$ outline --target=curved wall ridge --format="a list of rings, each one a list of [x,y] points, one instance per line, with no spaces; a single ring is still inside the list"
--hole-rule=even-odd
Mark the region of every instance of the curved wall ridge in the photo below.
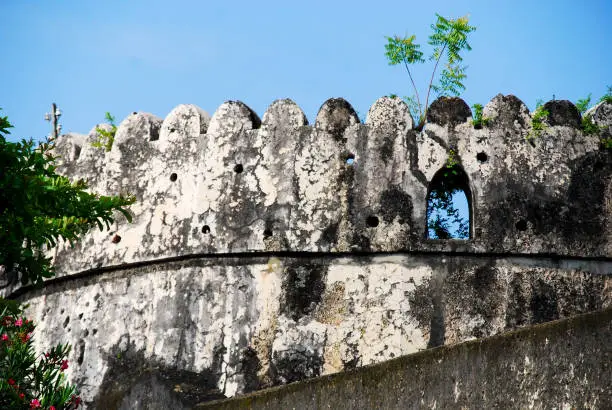
[[[378,251],[459,249],[469,252],[547,253],[551,254],[610,257],[610,186],[611,162],[609,150],[600,149],[600,137],[610,130],[611,104],[601,104],[591,110],[595,123],[602,124],[600,134],[586,135],[576,124],[576,109],[569,101],[551,101],[545,104],[553,113],[539,134],[533,133],[532,115],[518,97],[497,95],[484,108],[485,125],[474,127],[468,105],[460,98],[440,98],[431,105],[424,131],[415,131],[407,105],[399,99],[384,97],[373,103],[364,125],[346,100],[333,98],[323,104],[312,127],[301,110],[292,100],[276,100],[266,111],[262,120],[243,102],[231,101],[222,104],[211,117],[195,105],[178,105],[163,121],[149,114],[131,114],[120,124],[113,149],[109,152],[90,146],[96,136],[95,127],[88,137],[63,136],[56,149],[62,157],[59,169],[70,177],[87,179],[92,189],[104,194],[133,193],[139,201],[131,208],[135,223],[127,225],[121,218],[110,233],[91,233],[74,252],[63,246],[55,253],[59,271],[78,272],[85,266],[94,267],[198,253],[223,253],[257,251]],[[436,172],[454,165],[460,166],[470,180],[471,240],[426,240],[427,192]]]

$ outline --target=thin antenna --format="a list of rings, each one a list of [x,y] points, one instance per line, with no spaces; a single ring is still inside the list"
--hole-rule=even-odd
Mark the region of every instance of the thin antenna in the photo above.
[[[55,103],[52,103],[51,113],[46,113],[44,117],[45,121],[50,121],[52,125],[52,135],[51,133],[52,140],[56,140],[60,132],[62,127],[59,123],[59,117],[61,117],[62,113]]]

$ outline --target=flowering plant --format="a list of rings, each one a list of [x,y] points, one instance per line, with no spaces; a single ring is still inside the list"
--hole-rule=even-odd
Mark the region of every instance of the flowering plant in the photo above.
[[[81,403],[81,399],[77,394],[76,387],[66,382],[64,370],[68,368],[67,356],[70,351],[70,346],[60,344],[37,358],[32,345],[32,336],[35,326],[32,321],[22,316],[24,310],[15,302],[0,298],[0,409],[35,409],[48,410],[77,409]]]

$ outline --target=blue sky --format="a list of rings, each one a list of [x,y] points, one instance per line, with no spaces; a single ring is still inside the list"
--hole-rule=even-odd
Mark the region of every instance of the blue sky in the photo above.
[[[612,1],[431,1],[427,2],[357,1],[168,1],[144,0],[72,1],[0,0],[0,40],[2,47],[0,106],[15,126],[11,139],[26,137],[43,138],[51,129],[43,117],[54,101],[63,109],[62,130],[86,133],[110,111],[119,121],[134,111],[150,112],[163,118],[179,103],[193,103],[212,114],[224,100],[240,99],[262,116],[268,105],[278,98],[291,98],[301,106],[312,124],[320,105],[330,97],[345,97],[364,118],[373,101],[386,94],[411,95],[408,77],[400,66],[388,66],[384,54],[385,36],[414,34],[426,53],[431,49],[425,43],[436,13],[452,18],[470,14],[470,23],[478,28],[469,38],[473,50],[465,55],[468,76],[462,96],[469,104],[487,102],[497,93],[516,94],[533,110],[537,99],[579,99],[591,92],[598,99],[612,83],[612,25]],[[432,64],[420,65],[413,74],[423,94]]]

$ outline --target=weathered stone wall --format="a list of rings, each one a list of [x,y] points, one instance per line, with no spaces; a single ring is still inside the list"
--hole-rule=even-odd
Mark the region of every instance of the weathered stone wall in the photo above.
[[[526,139],[532,122],[526,106],[514,96],[497,96],[484,108],[484,115],[491,119],[488,126],[475,130],[468,105],[458,98],[441,98],[432,104],[424,132],[413,131],[408,108],[401,100],[384,97],[375,102],[362,125],[352,107],[342,99],[330,99],[322,106],[313,126],[309,126],[301,109],[288,99],[273,103],[260,121],[256,114],[241,102],[226,102],[211,117],[194,105],[180,105],[163,121],[148,114],[133,113],[120,124],[112,151],[106,153],[76,136],[65,136],[57,143],[64,160],[62,170],[72,178],[85,178],[95,191],[111,194],[133,193],[139,201],[131,208],[135,217],[132,225],[120,220],[109,232],[93,232],[72,249],[68,245],[58,248],[55,258],[63,273],[76,273],[84,269],[196,253],[228,253],[258,251],[343,252],[367,251],[454,250],[483,253],[540,253],[578,256],[609,257],[612,253],[612,151],[600,149],[600,134],[586,135],[579,128],[579,114],[568,101],[550,101],[550,127],[532,142]],[[469,241],[426,241],[426,198],[433,176],[447,165],[449,159],[460,164],[469,178],[471,223]],[[595,121],[608,129],[612,123],[609,105],[602,104],[596,108]],[[79,145],[80,156],[73,155]],[[95,129],[87,139],[95,138]]]
[[[242,255],[238,257],[210,258],[204,257],[153,263],[110,271],[95,271],[78,278],[66,278],[27,293],[30,314],[40,323],[35,340],[41,350],[54,341],[70,342],[74,347],[69,375],[82,387],[85,399],[97,408],[113,408],[128,399],[153,377],[163,379],[178,371],[188,374],[170,388],[197,383],[201,393],[182,398],[190,405],[207,396],[229,395],[363,366],[433,347],[494,335],[521,327],[609,307],[612,303],[612,277],[588,271],[588,266],[560,267],[558,261],[538,261],[539,266],[517,259],[429,255],[415,256],[262,257]],[[602,268],[612,271],[612,262],[601,263]],[[196,387],[180,387],[187,391]]]
[[[176,409],[207,399],[221,397],[376,363],[427,348],[490,336],[517,328],[609,307],[612,302],[612,153],[600,148],[600,136],[610,134],[612,108],[604,103],[595,108],[593,118],[603,128],[599,135],[586,135],[580,130],[573,104],[562,101],[549,102],[549,127],[535,140],[526,140],[532,120],[526,106],[514,96],[496,96],[484,109],[489,125],[475,130],[467,104],[458,98],[441,98],[432,104],[424,131],[415,131],[407,106],[400,100],[383,97],[374,103],[363,125],[348,102],[337,98],[325,102],[311,127],[299,107],[289,100],[275,101],[261,119],[242,102],[226,102],[211,117],[194,105],[179,105],[163,121],[149,114],[133,113],[120,124],[110,153],[90,146],[96,130],[85,136],[70,134],[59,139],[60,170],[70,177],[87,179],[93,191],[109,194],[130,193],[137,197],[132,225],[119,218],[109,231],[90,233],[73,248],[63,244],[53,254],[60,278],[48,282],[43,289],[14,288],[12,296],[28,302],[34,319],[40,323],[35,340],[40,351],[57,341],[74,345],[69,376],[82,388],[85,401],[94,408],[139,408],[137,402],[148,394]],[[458,163],[467,174],[471,223],[469,240],[432,240],[426,238],[426,197],[437,174],[450,162]]]
[[[486,339],[427,351],[343,374],[328,376],[225,401],[218,401],[197,406],[198,410],[211,409],[223,410],[238,409],[270,410],[283,409],[409,409],[480,409],[484,408],[521,409],[612,409],[612,351],[609,341],[612,336],[612,310],[606,310]]]

